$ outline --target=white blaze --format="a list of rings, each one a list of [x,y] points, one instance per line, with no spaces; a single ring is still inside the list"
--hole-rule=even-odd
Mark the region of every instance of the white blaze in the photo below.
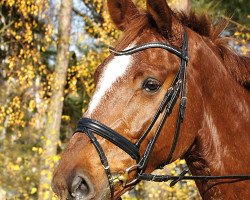
[[[125,55],[123,56],[117,56],[113,58],[107,66],[97,86],[97,88],[91,101],[89,105],[88,114],[92,114],[95,109],[97,108],[100,103],[102,98],[104,97],[106,92],[110,90],[112,88],[112,84],[116,82],[119,78],[123,76],[128,69],[131,63],[131,55]]]

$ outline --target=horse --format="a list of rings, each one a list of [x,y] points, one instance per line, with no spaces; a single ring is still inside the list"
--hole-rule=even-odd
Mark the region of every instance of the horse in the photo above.
[[[250,183],[249,179],[250,169],[250,92],[250,58],[238,55],[231,50],[227,44],[227,39],[219,36],[228,24],[224,21],[214,26],[207,15],[198,16],[193,12],[186,14],[172,11],[165,0],[146,0],[147,7],[145,12],[140,12],[131,0],[108,0],[108,9],[112,20],[118,29],[123,31],[123,35],[118,41],[115,48],[111,48],[111,53],[95,71],[95,91],[87,110],[78,124],[76,131],[70,140],[53,175],[52,186],[53,191],[62,199],[120,199],[121,195],[130,190],[141,180],[173,180],[173,184],[185,178],[186,171],[177,177],[165,176],[161,177],[151,174],[156,168],[161,167],[180,158],[185,159],[188,167],[195,180],[198,189],[203,199],[248,199],[250,195]]]

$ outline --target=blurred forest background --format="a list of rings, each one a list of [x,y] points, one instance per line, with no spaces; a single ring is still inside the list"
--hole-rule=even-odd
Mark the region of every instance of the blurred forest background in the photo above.
[[[64,149],[74,130],[77,122],[84,112],[94,90],[93,75],[96,68],[109,53],[107,46],[115,41],[121,33],[114,29],[108,15],[105,0],[0,0],[0,172],[0,199],[35,199],[44,200],[57,198],[51,193],[50,182],[55,164],[60,158],[59,154]],[[248,0],[168,0],[169,4],[176,9],[183,10],[194,9],[198,13],[206,12],[213,17],[215,22],[222,18],[229,20],[229,27],[222,35],[238,39],[230,41],[231,46],[239,53],[249,56],[250,30],[250,4]],[[178,184],[171,189],[167,183],[154,184],[142,182],[131,192],[124,195],[122,199],[200,199],[194,183],[190,180]],[[176,174],[185,166],[185,162],[181,160],[156,173],[167,173]],[[146,1],[140,0],[134,2],[143,9]]]

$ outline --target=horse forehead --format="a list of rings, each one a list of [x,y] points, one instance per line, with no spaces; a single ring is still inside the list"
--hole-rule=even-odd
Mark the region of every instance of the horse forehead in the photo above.
[[[116,56],[111,59],[106,65],[103,72],[102,72],[99,80],[97,86],[96,90],[92,99],[89,106],[88,113],[88,114],[92,114],[96,108],[100,105],[105,96],[108,91],[112,90],[113,84],[117,82],[120,78],[121,79],[126,76],[128,70],[132,65],[133,60],[132,55],[125,55],[121,56]],[[127,50],[127,48],[131,48],[134,46],[133,44],[126,48]]]
[[[89,106],[88,110],[86,114],[89,115],[93,114],[96,109],[102,104],[102,100],[104,100],[107,93],[108,92],[112,90],[114,83],[126,76],[130,68],[135,65],[138,61],[138,59],[133,59],[133,55],[125,55],[123,56],[116,56],[112,58],[108,62],[107,64],[103,65],[103,69],[101,73],[100,72],[100,77],[98,81],[96,90],[90,103]],[[141,44],[147,42],[151,42],[162,41],[163,39],[158,36],[152,30],[148,29],[141,36],[136,38],[135,40],[130,43],[132,44],[123,45],[127,47],[122,49],[125,49],[123,50],[129,49],[137,45],[137,44]],[[156,55],[151,53],[145,57],[145,53],[143,57],[146,58],[148,57],[147,62],[150,56],[152,59],[152,55]],[[140,68],[137,67],[132,69],[135,70]]]

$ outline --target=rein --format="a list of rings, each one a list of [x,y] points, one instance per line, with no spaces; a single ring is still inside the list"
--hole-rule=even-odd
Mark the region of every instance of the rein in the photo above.
[[[85,134],[90,138],[98,153],[102,164],[106,173],[109,183],[111,198],[112,200],[114,196],[114,186],[116,182],[123,182],[124,188],[133,186],[142,180],[160,182],[164,182],[172,180],[170,184],[171,187],[181,180],[197,180],[232,179],[237,179],[241,180],[250,179],[250,175],[237,175],[215,176],[185,176],[189,170],[185,169],[179,176],[163,175],[156,175],[144,173],[157,140],[166,121],[170,115],[180,96],[179,110],[174,137],[172,142],[172,146],[165,162],[161,164],[158,168],[162,168],[171,162],[178,141],[181,123],[183,122],[185,113],[187,99],[186,94],[186,69],[189,57],[188,54],[188,37],[185,29],[184,34],[184,38],[181,51],[174,47],[168,44],[155,42],[139,45],[127,50],[121,51],[117,51],[111,47],[110,50],[115,56],[129,55],[151,48],[160,48],[168,51],[178,56],[181,60],[181,65],[179,70],[170,87],[167,91],[157,111],[148,127],[135,144],[132,143],[120,134],[103,124],[93,119],[85,118],[81,118],[78,123],[77,128],[74,134],[79,132]],[[123,150],[138,163],[126,169],[125,173],[117,178],[113,178],[111,174],[107,158],[101,146],[94,135],[94,133],[104,138]],[[152,129],[160,116],[162,117],[152,140],[148,144],[145,151],[141,157],[139,152],[140,146]],[[127,184],[127,182],[129,175],[133,170],[137,172],[136,178]]]

